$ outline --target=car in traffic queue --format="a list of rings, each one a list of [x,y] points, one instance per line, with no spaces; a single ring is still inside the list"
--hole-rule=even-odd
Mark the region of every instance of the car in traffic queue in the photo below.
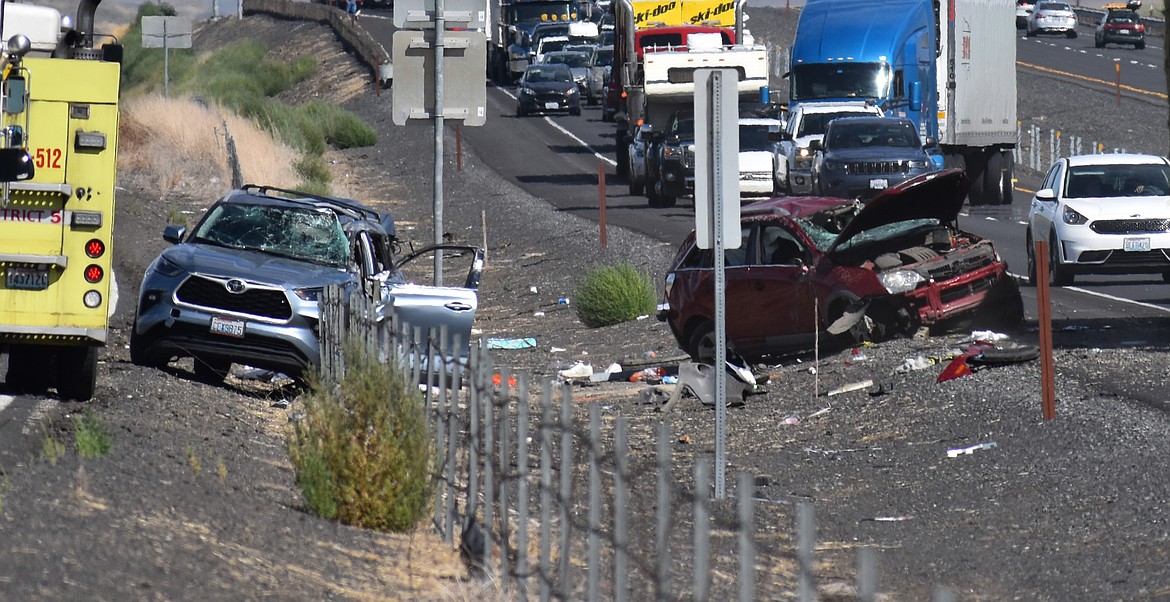
[[[650,207],[674,208],[678,196],[692,194],[694,189],[695,149],[694,112],[690,109],[676,109],[671,115],[660,133],[655,132],[656,139],[647,160],[647,171],[648,177],[646,192]]]
[[[577,84],[580,98],[588,98],[589,105],[594,101],[589,97],[588,84],[590,54],[580,51],[569,51],[563,50],[546,53],[543,57],[542,64],[562,64],[569,68],[573,81]]]
[[[1017,0],[1016,4],[1015,17],[1016,28],[1022,30],[1026,28],[1028,18],[1034,10],[1035,6],[1035,0]]]
[[[771,196],[779,190],[777,174],[777,164],[783,160],[779,146],[780,134],[785,124],[780,119],[761,117],[741,117],[738,122],[739,132],[739,187],[741,198],[753,196]]]
[[[778,197],[741,206],[742,243],[737,248],[725,250],[726,335],[732,350],[750,359],[810,350],[818,340],[845,345],[912,332],[922,326],[937,329],[968,327],[1009,328],[1023,320],[1023,307],[1019,289],[992,241],[959,229],[956,222],[971,183],[960,169],[952,169],[923,175],[886,190],[868,204],[827,197]],[[680,247],[665,276],[665,300],[656,316],[667,323],[680,347],[696,361],[711,361],[715,354],[714,252],[697,246],[693,231]]]
[[[867,199],[888,188],[910,178],[935,170],[935,164],[926,149],[937,146],[935,140],[929,136],[924,142],[920,140],[914,123],[907,118],[847,116],[835,119],[829,123],[822,141],[811,141],[810,148],[816,153],[813,168],[814,191],[817,195]]]
[[[1034,10],[1026,19],[1026,36],[1031,37],[1041,34],[1063,35],[1071,39],[1077,37],[1077,32],[1075,28],[1077,23],[1077,17],[1071,5],[1064,2],[1042,1],[1036,3]]]
[[[1145,48],[1145,26],[1136,12],[1128,9],[1107,9],[1106,14],[1098,23],[1095,29],[1094,38],[1096,48],[1103,48],[1108,44],[1129,44],[1140,50]]]
[[[1035,241],[1047,240],[1050,283],[1057,286],[1071,285],[1078,274],[1160,274],[1163,280],[1170,282],[1170,164],[1165,157],[1139,154],[1092,154],[1060,158],[1052,164],[1040,188],[1031,199],[1026,234],[1029,279],[1035,284],[1037,271]]]
[[[573,79],[570,67],[560,64],[537,64],[528,67],[518,82],[517,106],[516,115],[522,117],[536,113],[565,113],[575,115],[581,115],[579,87]]]
[[[789,109],[785,130],[781,133],[780,149],[784,159],[777,167],[778,171],[777,177],[785,194],[808,194],[812,192],[812,169],[817,154],[809,148],[813,141],[822,139],[828,123],[840,116],[883,116],[883,111],[871,102],[861,101],[836,101],[832,102],[802,102]]]
[[[652,124],[644,123],[636,128],[634,136],[629,144],[629,163],[627,177],[630,194],[635,196],[643,194],[649,177],[647,171],[647,156],[651,152],[654,139],[654,128]]]
[[[598,104],[605,100],[607,92],[606,87],[612,68],[613,55],[614,49],[612,45],[599,46],[595,51],[591,60],[587,84],[589,100],[589,104]]]
[[[257,185],[247,185],[218,199],[190,231],[183,225],[167,225],[162,237],[173,245],[162,252],[146,270],[141,283],[129,348],[133,364],[160,367],[177,358],[194,357],[194,376],[204,382],[222,382],[233,363],[280,372],[299,379],[320,365],[318,300],[326,287],[340,286],[345,294],[372,294],[382,314],[377,317],[425,329],[448,327],[448,345],[458,337],[463,344],[460,357],[467,357],[484,260],[482,248],[451,244],[426,247],[402,259],[392,216],[374,210],[354,200]],[[435,252],[459,253],[470,265],[460,286],[431,286],[409,283],[403,271],[408,263]]]

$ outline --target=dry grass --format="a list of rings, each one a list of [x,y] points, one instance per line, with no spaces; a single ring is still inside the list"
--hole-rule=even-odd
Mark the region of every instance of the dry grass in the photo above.
[[[253,124],[217,106],[203,104],[187,98],[167,99],[157,95],[146,95],[126,101],[122,108],[119,150],[119,174],[124,186],[156,190],[163,200],[176,196],[206,199],[216,199],[232,186],[224,133],[226,128],[234,140],[239,157],[244,181],[296,188],[300,180],[291,166],[297,155],[294,150],[277,142]]]

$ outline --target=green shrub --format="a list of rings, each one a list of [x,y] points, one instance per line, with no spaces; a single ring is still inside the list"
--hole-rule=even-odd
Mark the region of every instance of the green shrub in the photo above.
[[[621,323],[654,312],[656,305],[656,290],[649,277],[629,264],[624,263],[616,266],[600,266],[589,271],[584,280],[574,293],[573,302],[578,316],[587,327],[598,327]]]
[[[323,158],[318,155],[304,155],[295,162],[294,167],[298,175],[301,176],[305,185],[323,185],[327,188],[329,183],[331,182],[332,176]]]
[[[432,473],[438,456],[426,429],[423,398],[395,362],[383,366],[352,343],[345,352],[346,377],[337,385],[314,383],[305,398],[305,415],[290,426],[288,445],[298,484],[310,509],[320,516],[363,528],[400,531],[411,530],[428,512],[433,488]]]
[[[109,452],[114,437],[101,422],[92,410],[88,409],[83,414],[73,416],[75,442],[79,455],[85,458],[96,458],[104,455]]]
[[[322,101],[311,101],[298,108],[301,112],[320,128],[323,134],[325,141],[339,149],[372,146],[377,142],[376,132],[368,125],[352,113],[335,105],[326,103]]]

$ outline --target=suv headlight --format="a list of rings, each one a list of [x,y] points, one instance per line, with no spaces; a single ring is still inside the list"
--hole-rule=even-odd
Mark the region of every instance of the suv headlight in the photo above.
[[[165,257],[160,256],[154,264],[153,267],[154,271],[166,277],[175,277],[183,273],[184,269],[182,267]]]
[[[932,162],[928,159],[914,159],[909,161],[909,168],[917,170],[920,169],[928,169],[932,166]]]
[[[1066,224],[1075,225],[1083,225],[1089,221],[1086,217],[1068,206],[1063,207],[1062,218]]]
[[[904,293],[912,290],[925,280],[920,274],[912,270],[893,270],[879,274],[879,280],[889,293],[894,294]]]
[[[536,92],[532,89],[528,87],[524,87],[520,90],[522,95],[535,96]]]
[[[320,295],[323,291],[323,287],[311,287],[307,288],[295,289],[293,291],[296,296],[302,300],[306,301],[317,302]]]

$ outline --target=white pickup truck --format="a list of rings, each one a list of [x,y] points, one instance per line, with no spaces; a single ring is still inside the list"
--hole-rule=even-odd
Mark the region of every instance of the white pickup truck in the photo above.
[[[790,109],[787,118],[787,126],[782,135],[780,145],[785,160],[777,162],[776,181],[787,195],[812,193],[812,171],[816,153],[808,148],[813,140],[822,140],[828,122],[837,117],[843,116],[868,115],[883,116],[882,110],[871,103],[860,101],[846,101],[844,102],[803,102]]]

